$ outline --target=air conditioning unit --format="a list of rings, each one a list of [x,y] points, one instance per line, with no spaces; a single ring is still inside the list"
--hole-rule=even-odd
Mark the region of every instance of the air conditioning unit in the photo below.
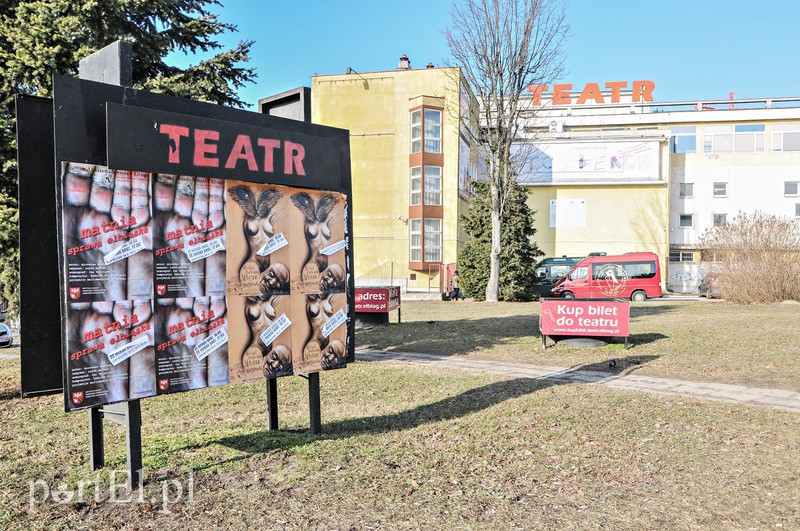
[[[563,131],[563,122],[557,121],[551,121],[549,124],[549,132],[552,133],[562,133]]]

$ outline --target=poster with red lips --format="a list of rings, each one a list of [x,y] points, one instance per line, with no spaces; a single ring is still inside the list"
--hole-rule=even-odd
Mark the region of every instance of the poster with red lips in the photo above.
[[[225,230],[224,183],[221,179],[197,178],[183,175],[155,174],[153,185],[154,229],[154,277],[156,298],[224,296],[225,280]]]
[[[151,175],[143,172],[115,171],[102,166],[74,163],[62,163],[61,171],[63,207],[61,212],[66,275],[67,292],[70,301],[83,302],[147,299],[152,298],[152,236],[153,226],[149,208]]]
[[[77,409],[155,395],[156,386],[154,369],[155,357],[153,346],[153,320],[151,299],[130,301],[101,301],[70,304],[67,340],[67,384],[69,409]]]
[[[158,382],[158,394],[163,394],[225,384],[229,383],[227,356],[228,341],[226,316],[227,310],[224,297],[184,297],[173,299],[156,299],[156,321],[155,342],[156,358],[156,378]]]

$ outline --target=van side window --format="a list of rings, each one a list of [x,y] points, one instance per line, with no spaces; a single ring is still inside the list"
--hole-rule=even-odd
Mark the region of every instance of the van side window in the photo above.
[[[545,266],[541,266],[536,268],[535,273],[536,280],[545,280],[547,276],[547,271]]]
[[[629,279],[649,279],[655,277],[656,271],[655,261],[649,261],[647,262],[635,262],[624,264],[627,275]]]
[[[575,269],[573,273],[569,275],[570,280],[585,279],[588,275],[588,268],[584,266]]]

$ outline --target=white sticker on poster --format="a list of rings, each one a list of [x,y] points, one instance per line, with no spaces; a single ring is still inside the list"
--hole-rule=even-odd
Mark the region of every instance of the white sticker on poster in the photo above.
[[[346,243],[345,239],[325,247],[320,250],[321,255],[331,255],[345,248],[346,248]]]
[[[194,347],[194,351],[197,359],[201,361],[205,358],[212,352],[221,346],[228,342],[228,336],[225,328],[220,328]]]
[[[225,250],[224,246],[220,238],[214,238],[214,239],[207,241],[195,246],[191,246],[185,251],[191,263],[195,262],[213,255],[217,252]]]
[[[266,345],[270,345],[279,335],[291,325],[291,322],[286,314],[282,314],[279,318],[274,321],[260,336],[261,341]]]
[[[106,266],[110,264],[129,257],[135,254],[139,251],[145,249],[145,245],[142,240],[142,237],[137,237],[132,239],[117,247],[102,257]]]
[[[127,359],[145,348],[149,345],[149,339],[147,336],[143,336],[119,348],[107,353],[109,360],[114,366]]]
[[[256,253],[257,255],[262,256],[266,256],[279,249],[287,245],[288,245],[288,240],[284,237],[283,233],[279,233],[268,240]]]
[[[327,338],[334,330],[346,321],[346,315],[343,310],[339,309],[323,326],[323,337]]]

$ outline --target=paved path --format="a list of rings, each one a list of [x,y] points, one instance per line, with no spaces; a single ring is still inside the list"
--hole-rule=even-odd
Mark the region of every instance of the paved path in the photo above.
[[[19,354],[10,354],[0,353],[0,359],[17,359],[19,358]]]
[[[525,378],[543,379],[565,383],[578,383],[600,385],[621,389],[662,394],[677,395],[743,404],[759,405],[791,410],[800,411],[800,393],[783,390],[756,388],[739,385],[697,382],[665,378],[574,369],[523,364],[507,362],[468,360],[453,356],[443,356],[414,353],[387,352],[367,349],[356,349],[356,359],[376,361],[403,362],[428,365],[435,365],[477,372],[485,372]]]

